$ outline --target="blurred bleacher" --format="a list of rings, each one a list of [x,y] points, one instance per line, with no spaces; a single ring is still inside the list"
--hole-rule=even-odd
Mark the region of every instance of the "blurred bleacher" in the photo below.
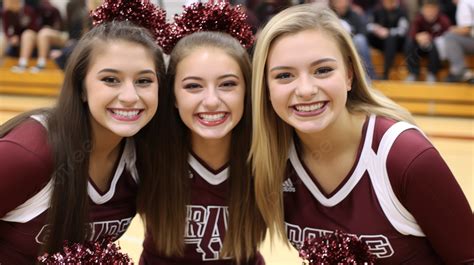
[[[390,81],[373,81],[373,86],[415,114],[438,116],[446,116],[467,117],[474,118],[474,86],[466,83],[444,83],[406,82],[402,81],[407,76],[406,67],[403,61],[403,57],[399,56],[392,72]],[[10,68],[17,63],[15,58],[6,58],[0,68],[0,95],[9,96],[23,97],[28,98],[29,102],[40,102],[40,105],[58,95],[61,85],[63,77],[62,71],[51,61],[48,62],[45,70],[35,74],[27,72],[19,74],[10,72]],[[383,57],[375,52],[373,52],[374,64],[378,73],[382,71]],[[469,66],[474,69],[474,57],[469,57]],[[0,109],[8,109],[7,104],[4,99],[1,103]],[[33,108],[38,106],[30,106]]]
[[[13,73],[9,69],[17,63],[17,58],[12,58],[6,57],[3,63],[0,67],[0,94],[21,95],[53,96],[57,96],[61,87],[63,78],[63,72],[57,67],[53,61],[49,60],[43,72],[35,73],[31,73],[27,70],[23,73]]]

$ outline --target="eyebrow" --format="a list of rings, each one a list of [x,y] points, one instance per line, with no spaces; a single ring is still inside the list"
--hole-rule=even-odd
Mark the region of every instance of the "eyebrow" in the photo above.
[[[231,77],[238,79],[240,78],[237,75],[233,74],[224,74],[226,75],[219,76],[217,79],[219,80]],[[184,78],[183,77],[182,82],[188,80],[203,80],[203,78],[195,76],[189,76]]]
[[[109,72],[118,74],[119,73],[121,72],[115,69],[107,68],[105,68],[101,70],[97,73]],[[149,73],[154,74],[156,75],[155,71],[148,69],[140,71],[139,70],[138,74],[145,74]]]
[[[323,58],[315,61],[310,64],[310,66],[312,66],[320,64],[325,62],[332,61],[330,62],[337,61],[335,60],[337,59],[328,57],[329,58]],[[286,66],[277,66],[270,69],[270,72],[280,70],[285,70],[292,69],[292,67]]]

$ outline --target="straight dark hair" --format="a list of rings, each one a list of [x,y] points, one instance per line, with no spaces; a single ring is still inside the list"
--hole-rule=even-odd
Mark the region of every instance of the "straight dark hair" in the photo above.
[[[218,32],[198,32],[181,39],[171,53],[167,74],[167,90],[160,90],[160,104],[158,110],[158,114],[161,126],[166,126],[166,130],[158,131],[157,136],[160,147],[160,154],[155,163],[158,168],[158,175],[150,179],[144,179],[144,184],[139,195],[139,212],[143,215],[147,228],[154,240],[158,252],[168,256],[183,254],[186,217],[186,205],[190,203],[190,181],[189,176],[188,157],[191,150],[190,131],[181,120],[175,104],[176,100],[174,93],[174,81],[178,63],[198,48],[216,48],[223,51],[237,62],[244,76],[245,87],[244,112],[242,118],[232,131],[231,147],[229,151],[230,159],[229,186],[230,194],[228,203],[229,207],[229,223],[224,242],[222,254],[233,258],[238,263],[255,258],[256,251],[264,239],[266,231],[266,227],[256,205],[250,166],[247,161],[251,140],[251,131],[252,127],[250,91],[251,75],[251,66],[248,54],[238,41],[227,34]]]
[[[33,114],[43,114],[46,119],[48,134],[48,141],[51,147],[54,164],[52,175],[54,179],[54,184],[48,216],[48,221],[50,234],[40,253],[61,251],[64,240],[71,242],[83,242],[90,231],[87,223],[89,218],[88,211],[89,200],[87,190],[89,163],[89,157],[92,143],[88,104],[82,100],[85,78],[93,59],[92,55],[95,49],[114,41],[122,41],[134,43],[143,46],[154,59],[158,82],[159,90],[165,90],[163,84],[165,69],[161,51],[154,41],[148,30],[136,26],[129,22],[123,21],[119,22],[113,21],[97,26],[83,36],[73,51],[66,67],[63,85],[55,107],[48,109],[41,109],[24,113],[10,120],[0,127],[0,137],[2,137]],[[140,177],[144,177],[152,174],[151,158],[153,151],[158,150],[154,135],[158,128],[158,122],[156,114],[149,123],[134,136],[137,155],[137,169]]]

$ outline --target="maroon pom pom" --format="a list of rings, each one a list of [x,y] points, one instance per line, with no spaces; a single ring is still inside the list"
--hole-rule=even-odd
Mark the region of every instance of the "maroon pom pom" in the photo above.
[[[105,0],[101,6],[90,13],[93,21],[94,26],[105,22],[114,20],[123,21],[127,20],[138,26],[148,29],[156,39],[158,43],[161,43],[167,31],[168,24],[166,22],[166,11],[149,2],[149,0]]]
[[[176,15],[174,23],[167,29],[168,33],[167,32],[168,37],[163,39],[163,42],[159,45],[162,46],[165,53],[170,53],[173,48],[180,39],[187,35],[201,31],[217,31],[227,33],[238,40],[244,48],[250,48],[254,41],[254,37],[250,25],[247,24],[246,20],[247,16],[240,6],[231,6],[228,2],[213,3],[207,2],[209,3],[195,3],[189,6],[185,7],[181,15]]]
[[[47,253],[42,256],[38,257],[38,261],[43,264],[54,265],[77,264],[111,264],[116,265],[129,264],[133,264],[133,263],[127,254],[123,254],[119,252],[120,248],[113,241],[111,237],[110,237],[94,242],[88,242],[81,244],[76,243],[71,245],[66,242],[63,247],[63,251],[51,255]]]
[[[353,235],[346,234],[337,230],[335,232],[318,238],[313,238],[305,240],[299,251],[299,256],[305,261],[309,262],[309,265],[318,265],[322,264],[326,265],[349,264],[374,264],[376,257],[368,251],[368,246]]]

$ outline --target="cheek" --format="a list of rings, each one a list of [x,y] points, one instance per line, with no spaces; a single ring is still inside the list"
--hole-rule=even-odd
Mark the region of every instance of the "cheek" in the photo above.
[[[285,104],[288,100],[289,95],[288,95],[284,86],[275,84],[269,84],[269,87],[268,92],[270,101],[271,101],[274,108],[278,107],[282,107],[279,105]]]

